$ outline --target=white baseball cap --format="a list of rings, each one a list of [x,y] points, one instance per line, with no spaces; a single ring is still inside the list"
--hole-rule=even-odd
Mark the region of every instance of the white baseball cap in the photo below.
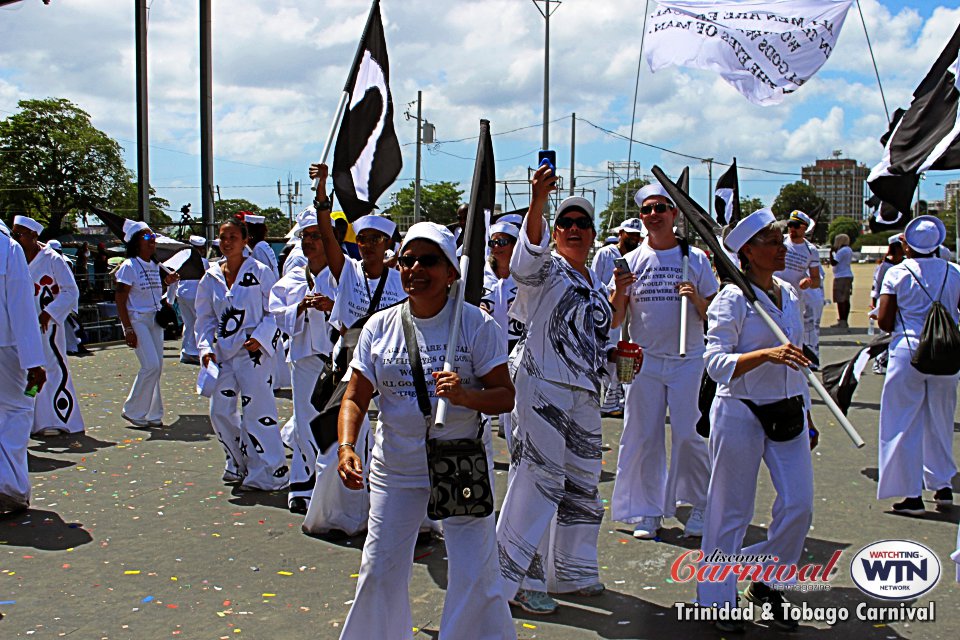
[[[431,222],[421,222],[413,225],[409,228],[404,238],[399,251],[401,255],[410,242],[417,239],[427,240],[437,245],[459,276],[460,272],[460,266],[457,257],[456,241],[452,232],[444,226]]]

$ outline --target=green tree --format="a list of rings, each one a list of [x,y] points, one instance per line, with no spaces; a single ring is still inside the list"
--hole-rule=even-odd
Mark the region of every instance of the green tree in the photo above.
[[[219,224],[242,211],[246,211],[256,215],[263,215],[268,229],[268,236],[278,238],[285,236],[293,226],[287,214],[277,207],[270,207],[262,208],[258,205],[245,199],[237,198],[220,200],[215,203],[215,219]]]
[[[456,212],[463,201],[464,190],[458,188],[459,183],[444,181],[429,184],[421,183],[421,221],[430,221],[442,224],[449,224],[457,221]],[[412,221],[414,212],[415,182],[411,182],[408,186],[402,188],[392,195],[390,204],[384,213],[399,224],[406,221]]]
[[[851,247],[860,234],[861,230],[860,224],[851,218],[843,216],[839,216],[830,223],[827,233],[827,239],[831,244],[835,237],[840,234],[847,234],[851,242]]]
[[[639,189],[649,184],[648,180],[641,178],[635,178],[614,187],[610,200],[605,209],[600,212],[598,223],[598,234],[603,235],[605,231],[619,224],[626,219],[639,217],[639,207],[634,200],[634,196]]]
[[[87,113],[66,99],[50,98],[39,100],[21,100],[18,104],[20,111],[0,122],[0,212],[5,218],[21,212],[35,217],[47,227],[43,237],[56,237],[75,224],[76,215],[97,206],[106,208],[114,197],[129,185],[130,173],[123,164],[120,144],[93,126]]]
[[[821,213],[816,217],[822,222],[829,219],[829,205],[817,195],[815,189],[805,182],[798,181],[783,186],[780,191],[771,208],[778,219],[785,219],[793,210],[799,210],[809,214],[822,207]],[[811,237],[814,243],[823,243],[827,238],[827,228],[825,224],[819,223],[815,227]]]
[[[741,216],[744,217],[764,207],[764,205],[761,199],[757,197],[745,197],[741,196],[740,201]]]

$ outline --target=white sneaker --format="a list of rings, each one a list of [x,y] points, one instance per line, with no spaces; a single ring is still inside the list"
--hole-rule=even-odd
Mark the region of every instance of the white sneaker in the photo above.
[[[659,516],[644,516],[637,524],[633,536],[637,539],[651,540],[656,538],[660,527],[662,518]]]
[[[704,521],[704,512],[701,508],[693,507],[685,524],[683,534],[684,537],[700,537],[703,535]]]

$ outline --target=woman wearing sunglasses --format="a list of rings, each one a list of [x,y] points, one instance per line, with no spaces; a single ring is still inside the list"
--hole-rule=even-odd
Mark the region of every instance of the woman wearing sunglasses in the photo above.
[[[784,269],[787,250],[772,211],[763,208],[742,219],[723,242],[739,256],[740,263],[763,308],[791,342],[783,346],[737,286],[728,285],[719,292],[707,310],[708,326],[705,360],[707,373],[719,385],[710,412],[711,431],[709,442],[711,469],[702,543],[702,553],[777,557],[777,566],[788,566],[799,562],[813,514],[813,473],[811,450],[817,443],[817,433],[809,418],[810,399],[806,381],[799,367],[811,364],[802,351],[803,319],[799,293],[788,283],[774,277],[774,273]],[[743,548],[744,537],[753,517],[758,475],[761,463],[765,464],[777,494],[765,540]],[[743,593],[746,600],[759,606],[770,605],[773,625],[786,631],[799,625],[783,607],[790,607],[780,591],[759,580],[748,583]],[[698,601],[701,606],[737,607],[737,580],[735,576],[722,582],[701,582],[698,587]],[[717,621],[717,630],[730,633],[744,632],[744,621]]]
[[[447,229],[430,221],[412,225],[405,238],[398,260],[407,301],[374,314],[363,328],[351,365],[352,373],[339,416],[339,473],[346,488],[364,490],[363,469],[355,447],[373,393],[378,392],[379,417],[369,471],[370,515],[356,595],[340,637],[352,640],[413,638],[408,588],[418,530],[426,515],[430,489],[425,452],[427,432],[415,392],[401,314],[410,313],[433,411],[440,396],[451,401],[444,427],[431,429],[430,437],[444,439],[477,438],[480,414],[496,414],[513,407],[514,391],[506,364],[507,357],[496,322],[473,305],[463,306],[455,372],[442,372],[455,302],[447,296],[450,286],[460,277],[454,235]],[[494,514],[480,518],[465,516],[444,519],[443,526],[448,562],[447,592],[440,627],[440,638],[502,639],[516,637],[507,602],[500,592]],[[483,437],[492,470],[492,445],[489,429],[484,429]]]
[[[117,312],[122,325],[126,344],[135,350],[140,367],[122,410],[122,417],[137,427],[161,427],[164,413],[160,391],[160,382],[163,360],[163,328],[155,322],[156,313],[160,310],[165,286],[176,282],[180,278],[175,272],[162,279],[159,265],[154,260],[157,236],[144,222],[126,220],[123,228],[126,247],[126,259],[115,274]]]
[[[510,262],[519,233],[519,229],[516,225],[505,222],[498,222],[490,227],[488,245],[490,252],[488,264],[497,278],[486,287],[480,307],[494,318],[502,332],[502,342],[506,345],[507,353],[511,352],[513,348],[522,336],[523,326],[521,322],[509,317],[508,312],[516,296],[517,287],[509,268]],[[512,441],[512,432],[510,412],[499,415],[500,427],[509,449]]]
[[[592,206],[585,198],[569,197],[559,205],[552,237],[542,213],[550,193],[556,189],[556,177],[547,165],[539,167],[532,179],[533,196],[511,260],[511,271],[519,289],[511,315],[526,324],[526,334],[511,356],[518,398],[513,414],[514,427],[510,478],[497,529],[505,596],[529,613],[550,614],[558,607],[546,591],[590,596],[602,593],[597,558],[597,539],[604,510],[597,491],[601,466],[601,424],[599,396],[611,349],[608,344],[612,315],[606,287],[586,263],[595,238]],[[557,248],[550,252],[551,236]]]

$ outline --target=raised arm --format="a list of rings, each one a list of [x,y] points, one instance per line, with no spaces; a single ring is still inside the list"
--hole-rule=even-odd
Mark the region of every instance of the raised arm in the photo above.
[[[330,216],[332,205],[325,191],[325,186],[328,172],[327,164],[312,164],[309,171],[310,177],[319,181],[314,204],[317,213],[318,227],[320,232],[330,271],[335,280],[339,283],[345,259],[334,232]]]

